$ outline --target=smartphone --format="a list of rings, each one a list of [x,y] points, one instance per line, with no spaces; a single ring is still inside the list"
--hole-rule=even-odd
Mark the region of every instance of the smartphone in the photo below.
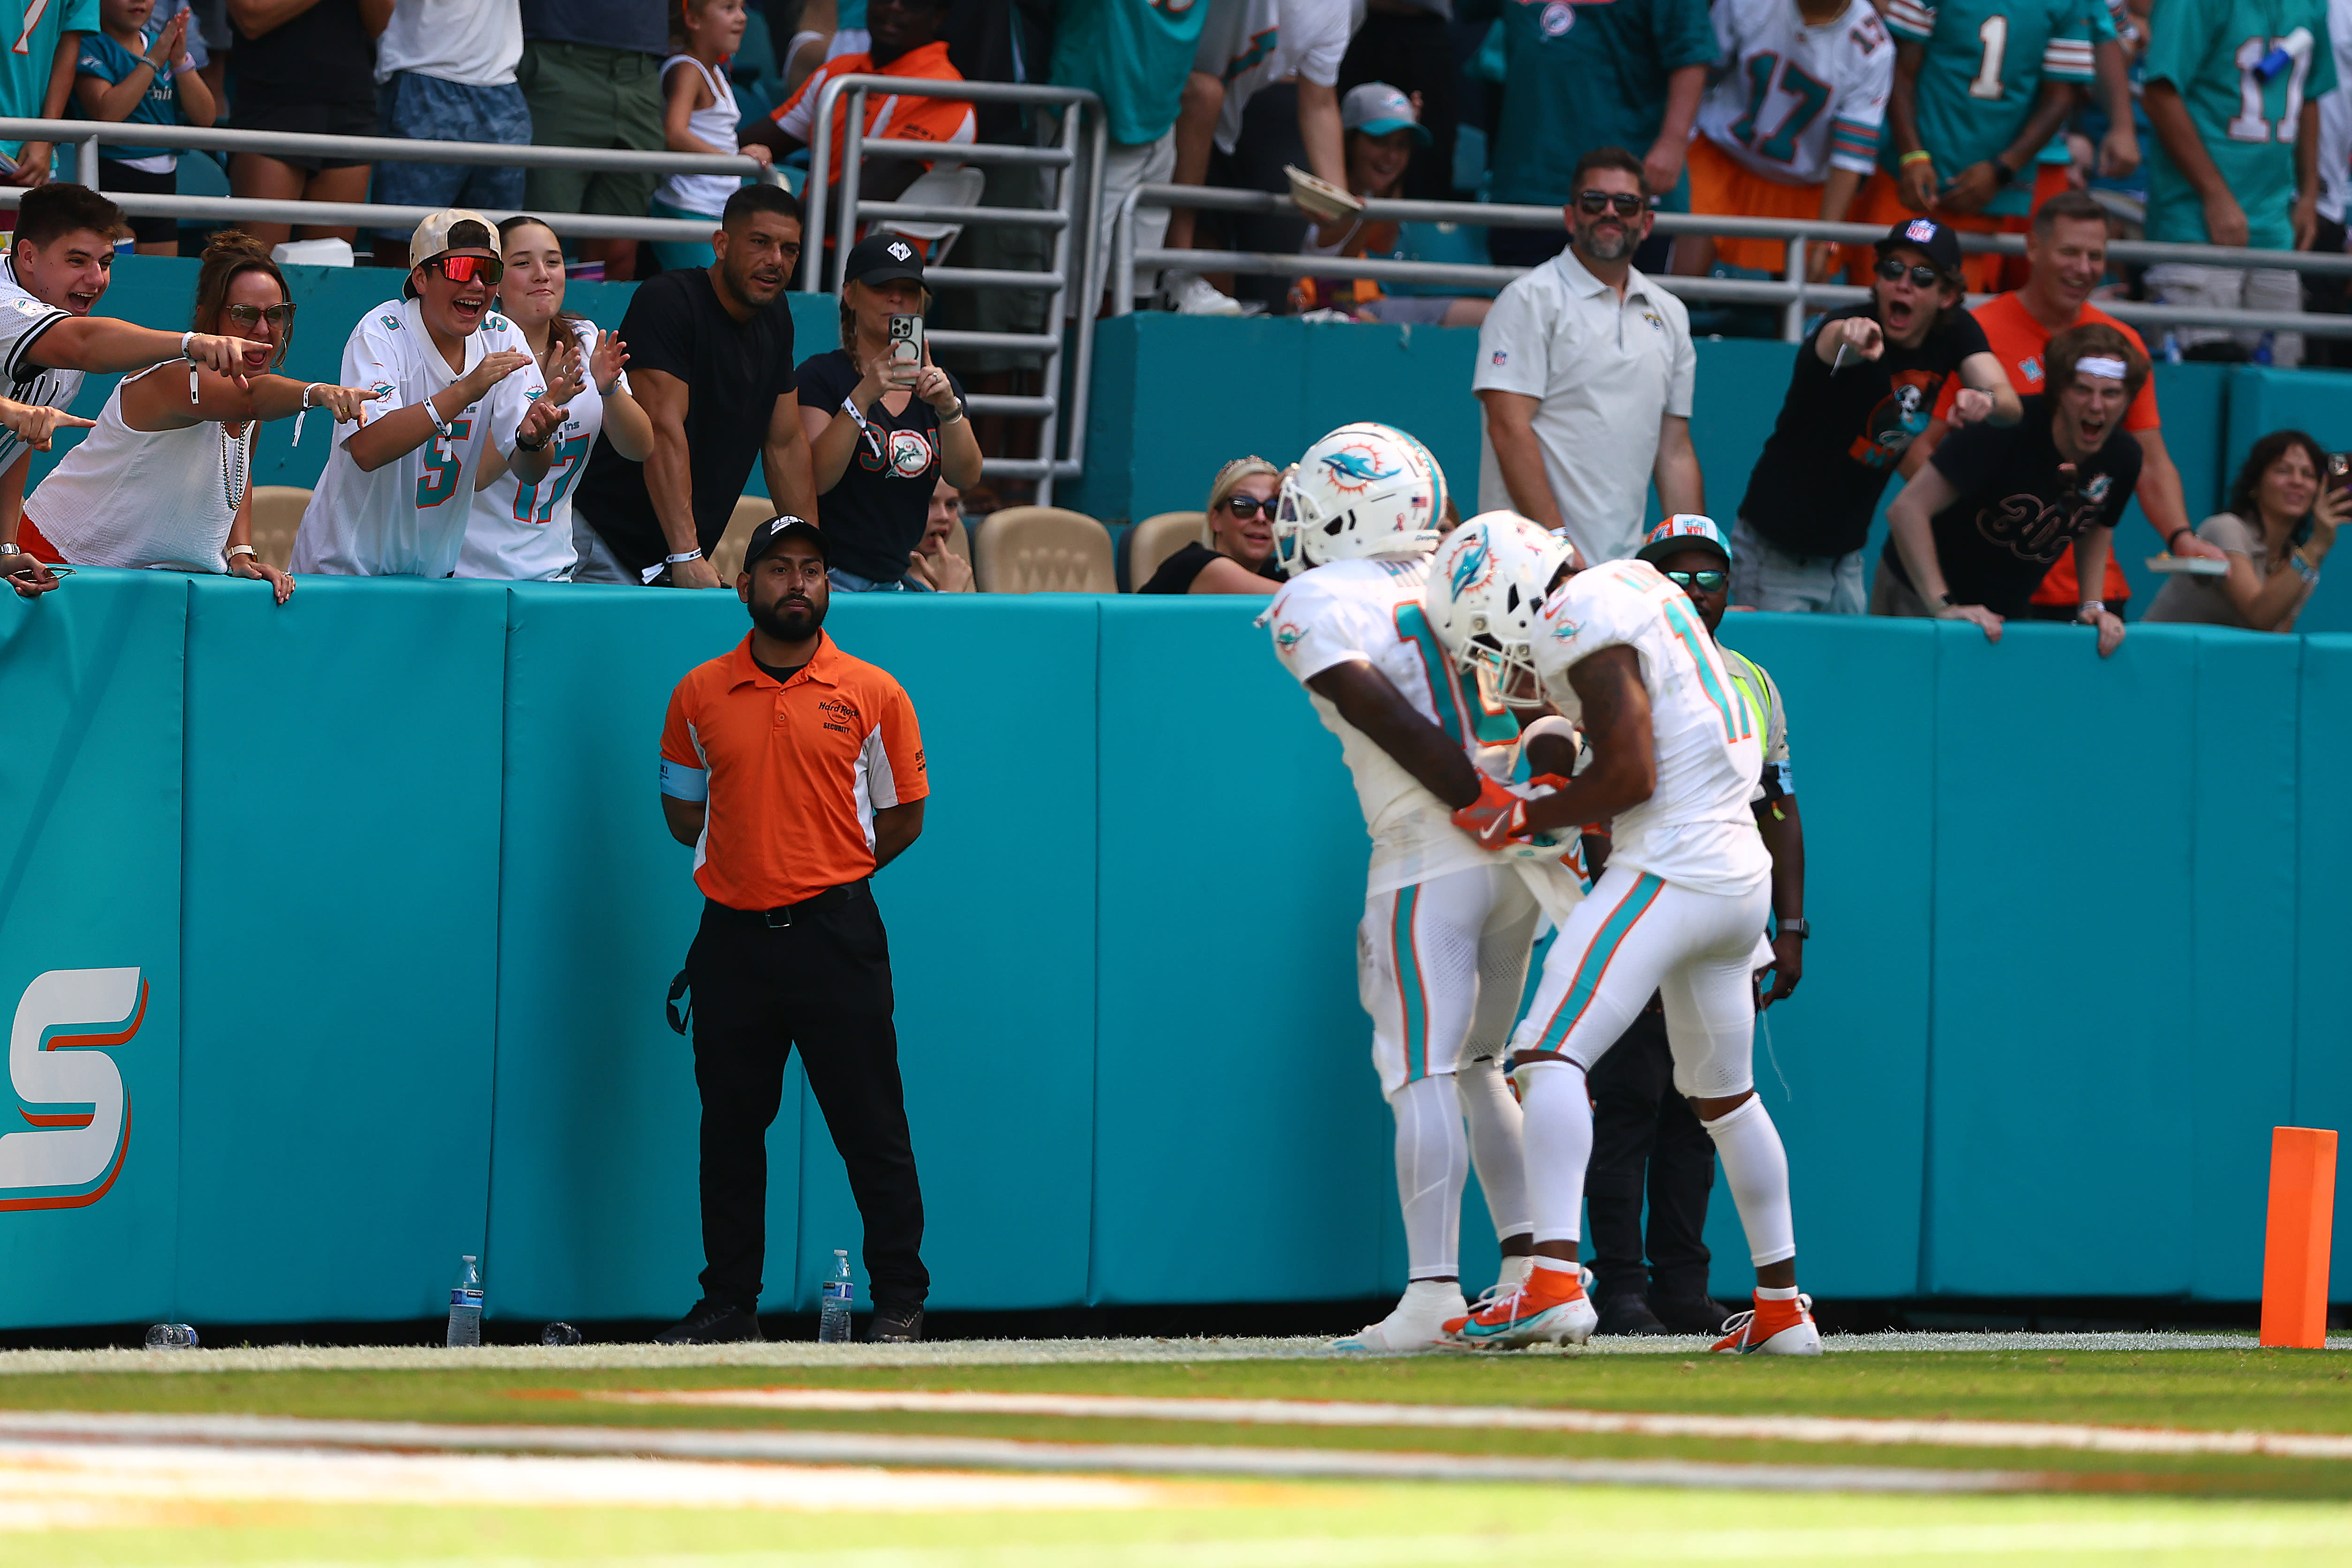
[[[2327,487],[2340,493],[2352,491],[2352,453],[2339,452],[2329,455],[2327,465]]]
[[[891,377],[898,385],[912,385],[924,362],[924,322],[921,317],[910,314],[892,314],[888,320]]]

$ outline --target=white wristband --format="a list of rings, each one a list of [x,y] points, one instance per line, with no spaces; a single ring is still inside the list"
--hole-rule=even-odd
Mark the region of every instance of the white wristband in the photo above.
[[[231,563],[239,556],[254,556],[257,558],[257,549],[249,543],[230,545],[225,552],[225,560]]]
[[[702,552],[698,548],[687,552],[666,555],[665,560],[668,564],[677,564],[696,560],[702,559]]]
[[[311,395],[322,384],[306,384],[298,411],[291,436],[291,443],[299,446],[307,413],[312,407]]]
[[[191,344],[195,334],[192,330],[184,333],[181,342],[181,357],[194,363],[194,356],[190,352]]]

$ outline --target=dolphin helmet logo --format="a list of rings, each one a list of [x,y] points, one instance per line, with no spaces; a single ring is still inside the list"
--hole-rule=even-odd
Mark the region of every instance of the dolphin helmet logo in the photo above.
[[[1468,546],[1453,568],[1450,578],[1450,590],[1457,599],[1464,591],[1481,580],[1491,561],[1490,548],[1482,537]]]
[[[1328,471],[1328,477],[1335,487],[1344,490],[1362,489],[1378,481],[1397,477],[1404,472],[1403,468],[1383,468],[1378,467],[1378,457],[1365,447],[1352,447],[1325,454],[1321,460]]]

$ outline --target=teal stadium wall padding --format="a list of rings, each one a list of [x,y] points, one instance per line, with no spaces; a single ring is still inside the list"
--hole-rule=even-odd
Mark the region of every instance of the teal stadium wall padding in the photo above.
[[[457,1253],[487,1248],[492,1313],[517,1321],[666,1316],[691,1302],[698,1260],[690,1048],[663,1023],[661,999],[690,938],[698,900],[656,803],[655,745],[670,686],[742,634],[732,598],[596,588],[308,580],[282,610],[260,584],[89,571],[35,605],[0,597],[0,689],[10,693],[11,744],[0,750],[0,1002],[50,969],[139,965],[152,989],[139,1031],[112,1047],[134,1111],[119,1179],[84,1207],[22,1207],[58,1193],[0,1190],[0,1327],[137,1321],[408,1320],[438,1312]],[[1805,1283],[1822,1296],[2165,1294],[2241,1301],[2256,1294],[2269,1127],[2352,1123],[2338,905],[2352,844],[2337,798],[2351,764],[2352,640],[2145,626],[2105,663],[2071,629],[2021,626],[1993,647],[1971,626],[1737,615],[1725,635],[1775,671],[1790,709],[1817,930],[1802,989],[1771,1015],[1757,1080],[1790,1145]],[[876,885],[891,932],[910,1111],[926,1179],[936,1307],[941,1310],[1370,1296],[1402,1282],[1387,1133],[1352,973],[1366,846],[1337,746],[1272,660],[1248,602],[1042,596],[840,600],[830,623],[845,647],[894,670],[919,704],[936,793],[923,839]],[[808,1310],[831,1248],[860,1245],[837,1158],[797,1078],[772,1144],[770,1308]],[[1743,1289],[1747,1253],[1720,1184],[1710,1226],[1719,1291]],[[2352,1203],[2339,1218],[2335,1297],[2352,1300]],[[1467,1277],[1492,1272],[1476,1210],[1465,1225]]]

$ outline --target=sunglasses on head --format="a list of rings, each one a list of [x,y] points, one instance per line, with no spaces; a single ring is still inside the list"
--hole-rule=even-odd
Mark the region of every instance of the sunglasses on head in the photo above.
[[[1727,585],[1728,576],[1726,571],[1710,569],[1693,572],[1666,572],[1662,574],[1687,591],[1695,586],[1701,591],[1711,593],[1722,591]]]
[[[1877,277],[1887,281],[1899,280],[1907,272],[1914,286],[1924,290],[1937,287],[1943,282],[1942,275],[1934,268],[1919,264],[1906,264],[1892,257],[1880,258],[1874,268]]]
[[[292,302],[282,302],[268,307],[257,307],[247,304],[226,304],[222,307],[222,314],[228,321],[241,327],[248,329],[266,320],[272,327],[281,327],[291,321],[296,307]]]
[[[1276,498],[1258,498],[1238,494],[1227,498],[1224,506],[1235,519],[1247,520],[1262,512],[1270,518],[1274,516],[1276,505]]]
[[[467,255],[446,255],[426,263],[426,268],[437,271],[451,283],[464,283],[478,278],[487,285],[495,285],[503,278],[503,264],[499,259]]]
[[[1599,216],[1612,209],[1618,216],[1628,218],[1637,216],[1646,208],[1646,198],[1635,194],[1586,189],[1576,195],[1577,210],[1587,216]]]

